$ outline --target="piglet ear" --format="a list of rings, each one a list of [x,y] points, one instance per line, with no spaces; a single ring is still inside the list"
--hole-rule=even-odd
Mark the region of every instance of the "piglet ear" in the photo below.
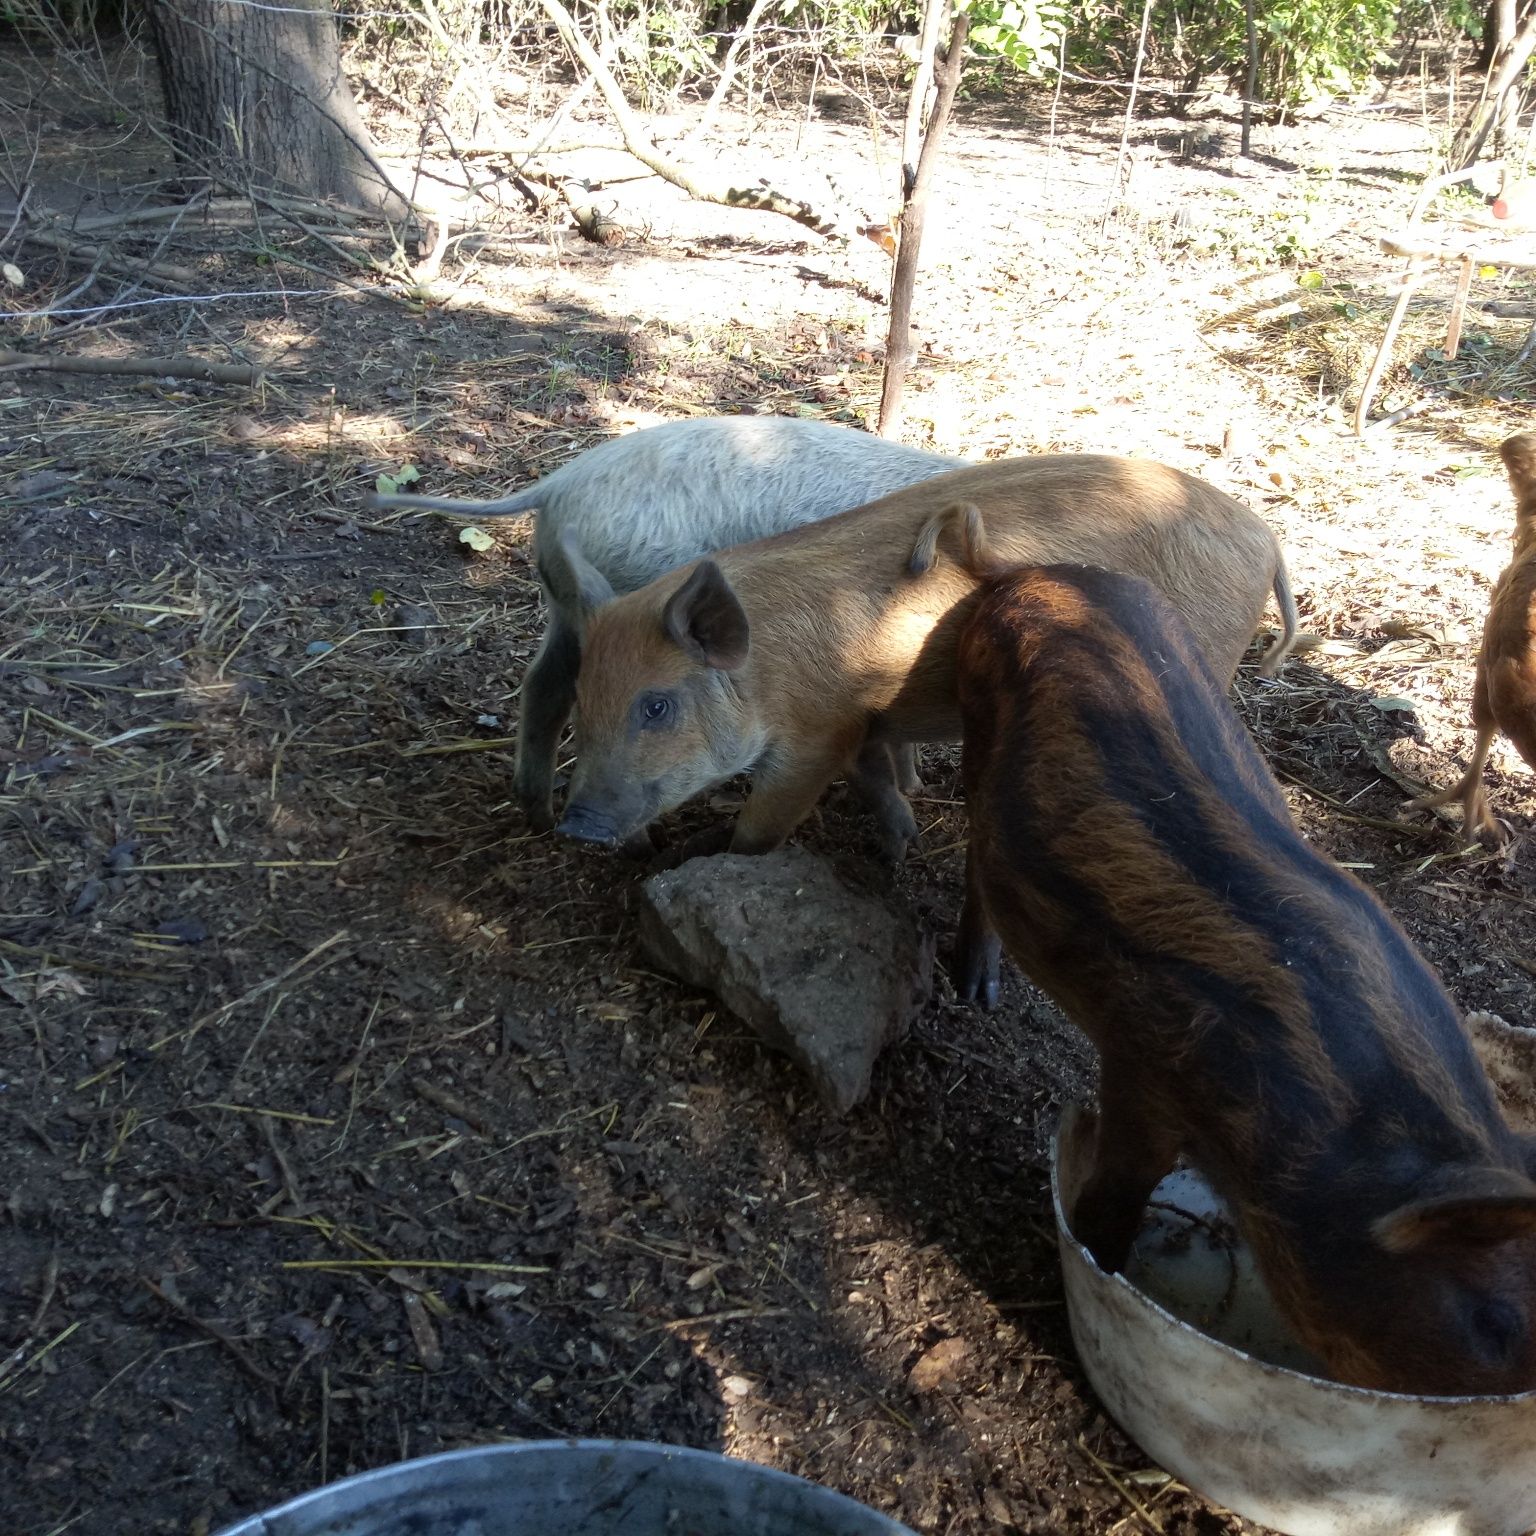
[[[1454,1189],[1406,1204],[1373,1222],[1371,1235],[1381,1247],[1392,1253],[1420,1253],[1495,1246],[1536,1232],[1536,1182],[1513,1170],[1491,1168],[1468,1170],[1456,1177]]]
[[[750,628],[746,614],[720,568],[712,560],[701,561],[680,588],[669,599],[663,611],[663,626],[668,636],[692,657],[717,670],[732,671],[741,666],[748,656]]]
[[[614,599],[615,593],[609,581],[585,556],[573,531],[569,529],[539,550],[537,557],[539,573],[552,598],[566,602],[575,600],[584,618]]]

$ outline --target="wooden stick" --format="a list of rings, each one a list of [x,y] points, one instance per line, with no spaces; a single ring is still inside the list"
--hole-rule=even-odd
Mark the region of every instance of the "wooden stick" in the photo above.
[[[70,233],[101,233],[140,224],[163,222],[190,216],[201,222],[218,222],[222,216],[250,216],[255,211],[248,198],[212,198],[199,196],[185,203],[161,205],[114,214],[68,219],[56,212],[40,210],[39,216],[47,218],[50,224]],[[274,197],[268,200],[284,212],[301,211],[312,216],[328,216],[341,223],[355,224],[367,215],[319,201]]]
[[[1412,294],[1423,281],[1426,275],[1422,269],[1422,258],[1410,257],[1410,264],[1387,328],[1362,388],[1353,421],[1355,436],[1362,436],[1368,422],[1369,408],[1382,376],[1391,358],[1392,347],[1407,310]]]
[[[105,375],[146,375],[155,377],[200,379],[212,382],[256,385],[264,376],[263,371],[250,365],[221,364],[189,356],[166,358],[116,358],[73,356],[47,356],[0,349],[0,371],[47,371]]]
[[[140,1275],[140,1281],[160,1302],[191,1326],[222,1345],[253,1380],[275,1391],[279,1390],[278,1380],[259,1366],[232,1335],[220,1326],[196,1315],[184,1304],[146,1276]]]
[[[945,7],[942,0],[928,0],[924,7],[919,41],[917,70],[910,90],[903,130],[901,184],[900,190],[903,206],[911,199],[915,185],[922,144],[922,128],[929,111],[929,95],[932,85]]]
[[[1445,263],[1466,261],[1478,265],[1491,265],[1510,270],[1536,270],[1536,257],[1518,256],[1506,252],[1492,251],[1482,252],[1461,247],[1428,244],[1416,245],[1400,237],[1381,237],[1380,244],[1384,252],[1416,260],[1432,260]]]
[[[1137,51],[1116,160],[1112,179],[1099,227],[1100,237],[1104,235],[1116,202],[1124,192],[1129,135],[1146,58],[1149,26],[1154,0],[1144,0]]]
[[[1452,302],[1445,352],[1446,361],[1454,360],[1458,354],[1463,326],[1463,318],[1475,265],[1471,258],[1464,257],[1458,275],[1457,284]]]

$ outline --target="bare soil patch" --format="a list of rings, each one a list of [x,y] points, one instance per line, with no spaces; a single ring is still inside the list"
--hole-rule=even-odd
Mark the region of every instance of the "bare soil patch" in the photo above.
[[[694,207],[645,184],[625,192],[649,233],[611,252],[529,223],[512,245],[480,253],[452,303],[414,311],[363,290],[287,299],[260,253],[211,242],[205,292],[260,290],[264,299],[132,310],[77,340],[82,349],[158,354],[186,345],[277,369],[268,391],[22,375],[0,379],[0,1141],[7,1173],[0,1256],[0,1497],[17,1532],[201,1532],[322,1481],[402,1457],[511,1437],[605,1434],[717,1447],[818,1479],[931,1532],[1109,1533],[1139,1523],[1128,1489],[1170,1536],[1244,1529],[1157,1474],[1104,1418],[1076,1367],[1063,1312],[1046,1190],[1046,1143],[1062,1103],[1092,1091],[1090,1050],[1016,975],[994,1016],[953,1005],[944,978],[913,1035],[880,1063],[871,1100],[842,1122],[716,1007],[637,962],[630,864],[528,832],[508,803],[515,687],[540,627],[524,525],[495,525],[496,549],[473,557],[444,522],[368,514],[361,499],[380,470],[412,462],[433,490],[484,496],[627,426],[700,411],[759,409],[863,421],[877,389],[885,260],[872,246],[837,254],[767,218]],[[1495,756],[1493,802],[1517,830],[1509,855],[1456,854],[1444,823],[1399,821],[1405,779],[1447,780],[1469,744],[1465,710],[1488,583],[1504,562],[1511,508],[1491,449],[1528,414],[1530,372],[1359,443],[1312,338],[1321,302],[1380,310],[1391,269],[1373,250],[1426,154],[1421,101],[1260,132],[1261,161],[1234,162],[1236,124],[1214,122],[1218,151],[1191,154],[1186,123],[1138,119],[1125,196],[1112,197],[1120,122],[1106,101],[965,106],[937,192],[918,304],[926,354],[911,383],[910,437],[972,456],[1066,448],[1143,453],[1205,475],[1263,510],[1286,539],[1307,626],[1328,641],[1270,687],[1244,672],[1237,696],[1309,836],[1379,889],[1466,1006],[1531,1019],[1532,786],[1517,757]],[[964,829],[952,751],[928,753],[919,845],[893,883],[858,810],[835,795],[801,837],[858,887],[899,899],[944,936],[957,915]],[[757,122],[751,146],[880,187],[866,130],[835,117]],[[730,813],[736,785],[670,819],[673,839]],[[1287,256],[1304,224],[1325,293],[1300,295]],[[1512,355],[1525,327],[1478,320],[1486,355]]]

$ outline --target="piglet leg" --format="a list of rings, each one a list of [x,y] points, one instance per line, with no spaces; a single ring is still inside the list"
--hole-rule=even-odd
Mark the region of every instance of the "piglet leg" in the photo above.
[[[521,688],[520,722],[514,773],[514,792],[531,825],[539,831],[554,827],[553,787],[558,740],[574,705],[580,658],[580,635],[556,605],[551,607],[550,622],[537,653],[525,674]]]
[[[924,786],[920,775],[917,748],[914,744],[906,743],[889,747],[894,766],[897,786],[904,796],[912,797],[921,793]]]
[[[855,772],[856,782],[869,803],[879,825],[882,854],[892,863],[899,863],[905,854],[908,843],[917,835],[917,825],[910,806],[898,786],[898,775],[904,763],[910,768],[910,747],[892,747],[883,742],[867,740],[860,751]]]
[[[994,1008],[998,1000],[1001,947],[1000,938],[987,917],[980,889],[979,875],[974,852],[967,852],[967,890],[956,939],[953,980],[957,996],[963,1001],[980,1001],[986,1009]]]
[[[730,844],[731,853],[758,854],[775,850],[813,809],[831,782],[842,774],[857,745],[858,737],[846,740],[835,740],[818,750],[794,755],[789,749],[781,749],[756,773],[749,800],[735,823]]]
[[[1179,1148],[1168,1143],[1149,1115],[1145,1082],[1138,1083],[1134,1073],[1104,1062],[1094,1146],[1093,1169],[1082,1190],[1071,1220],[1072,1229],[1103,1271],[1114,1274],[1124,1267],[1140,1226],[1146,1203],[1157,1183],[1172,1168]]]

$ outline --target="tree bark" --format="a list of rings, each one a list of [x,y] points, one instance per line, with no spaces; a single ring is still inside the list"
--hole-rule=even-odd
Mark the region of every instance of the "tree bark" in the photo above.
[[[262,8],[213,0],[150,0],[147,11],[173,144],[185,175],[209,178],[235,191],[286,192],[329,199],[392,217],[404,216],[408,206],[380,165],[341,68],[335,27],[327,0],[287,0],[283,7]]]
[[[916,168],[920,156],[922,128],[930,110],[929,99],[940,41],[940,30],[947,7],[946,0],[926,0],[919,37],[918,59],[903,126],[901,195],[904,203],[909,199],[916,179]]]
[[[935,68],[938,89],[910,187],[905,186],[907,174],[904,166],[904,204],[899,223],[898,248],[892,283],[891,310],[877,432],[885,438],[899,435],[904,382],[914,354],[911,338],[912,299],[929,194],[939,149],[962,74],[964,49],[969,27],[969,13],[961,12],[955,17],[943,62]]]
[[[1491,70],[1496,58],[1509,45],[1515,34],[1519,20],[1524,18],[1517,13],[1517,0],[1490,0],[1484,15],[1481,46],[1475,67],[1485,73]],[[1529,10],[1529,0],[1518,8],[1521,12]]]
[[[1475,163],[1492,129],[1505,113],[1511,93],[1517,89],[1520,78],[1536,47],[1536,8],[1532,8],[1508,43],[1500,51],[1495,61],[1494,72],[1486,93],[1457,132],[1448,160],[1451,169],[1463,169]]]

